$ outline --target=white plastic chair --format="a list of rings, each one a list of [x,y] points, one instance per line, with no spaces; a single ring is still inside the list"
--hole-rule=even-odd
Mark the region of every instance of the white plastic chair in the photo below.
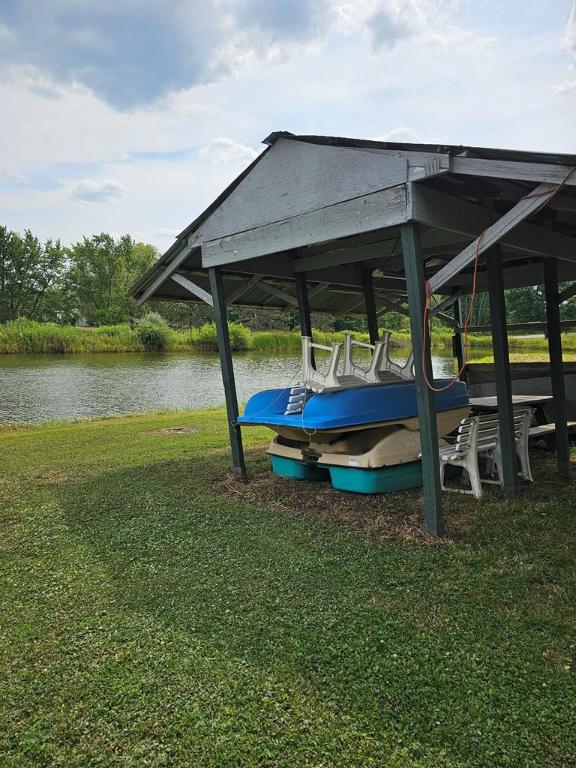
[[[439,448],[441,486],[443,490],[472,493],[479,499],[482,495],[481,483],[503,485],[502,458],[498,414],[494,413],[466,418],[461,422],[455,444]],[[533,413],[533,409],[520,409],[514,412],[514,429],[516,449],[520,464],[520,475],[524,480],[533,481],[530,465],[528,447],[530,425]],[[444,482],[445,470],[448,465],[463,467],[468,473],[472,490],[468,491],[463,489],[446,487]],[[478,461],[480,455],[486,456],[490,473],[496,468],[496,479],[481,476]]]
[[[447,446],[443,446],[439,449],[440,469],[440,478],[442,490],[447,491],[453,491],[472,494],[477,498],[482,498],[482,490],[478,459],[478,441],[480,421],[479,416],[464,418],[459,427],[455,443]],[[445,470],[448,465],[460,467],[466,471],[470,480],[471,490],[445,486]]]
[[[528,408],[518,408],[514,410],[513,419],[516,450],[520,465],[519,475],[524,480],[533,482],[529,456],[529,433],[534,411],[534,409]],[[489,453],[488,457],[492,468],[496,467],[497,479],[493,482],[503,485],[503,479],[502,461],[500,440],[498,440],[496,445]],[[497,419],[497,414],[489,416]],[[480,419],[486,419],[488,416],[481,416]],[[488,480],[484,482],[492,482]]]

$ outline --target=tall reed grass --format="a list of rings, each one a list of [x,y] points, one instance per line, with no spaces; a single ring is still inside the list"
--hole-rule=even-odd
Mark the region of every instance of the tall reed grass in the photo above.
[[[128,324],[83,328],[30,321],[20,319],[0,325],[0,354],[75,353],[122,352],[144,351],[143,334]],[[229,332],[233,351],[251,351],[272,354],[299,354],[301,347],[300,334],[296,331],[253,331],[238,323],[229,323]],[[168,329],[165,348],[169,351],[199,351],[212,352],[218,349],[215,325],[210,323],[201,327],[183,331]],[[509,341],[510,352],[517,354],[548,354],[547,339],[516,336],[510,336]],[[437,352],[451,354],[453,337],[449,331],[433,331],[432,346]],[[317,343],[329,345],[337,341],[343,342],[346,331],[328,332],[313,329],[313,336]],[[491,337],[487,335],[469,335],[470,347],[475,350],[485,350],[489,355],[492,346]],[[563,334],[563,348],[566,353],[576,353],[576,333]],[[393,340],[410,344],[410,334],[394,331]],[[354,333],[354,338],[367,342],[368,334]]]
[[[42,323],[20,319],[0,325],[0,354],[85,353],[106,353],[144,351],[145,347],[134,328],[126,324],[83,328],[71,326],[62,326],[51,323]],[[187,333],[170,330],[167,350],[189,349]]]

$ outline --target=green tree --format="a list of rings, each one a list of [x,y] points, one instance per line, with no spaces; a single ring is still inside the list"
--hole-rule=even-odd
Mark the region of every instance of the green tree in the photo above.
[[[159,301],[153,301],[148,303],[149,307],[153,306],[153,311],[164,318],[168,322],[171,327],[183,329],[193,327],[199,327],[213,320],[213,311],[211,307],[204,303],[196,303],[181,301]]]
[[[44,320],[53,319],[58,309],[55,299],[58,284],[64,274],[66,263],[65,252],[59,241],[47,240],[44,244],[27,229],[23,236],[0,225],[0,321],[11,320],[21,316],[36,320]]]
[[[156,249],[151,245],[135,242],[128,234],[116,240],[109,234],[102,233],[85,239],[71,247],[69,251],[70,267],[67,278],[70,293],[75,297],[77,309],[89,323],[96,325],[120,323],[141,315],[144,311],[128,294],[130,287],[151,267],[158,257]]]
[[[506,293],[506,301],[507,319],[508,323],[542,322],[546,319],[546,306],[543,286],[532,286],[530,287],[509,289]]]

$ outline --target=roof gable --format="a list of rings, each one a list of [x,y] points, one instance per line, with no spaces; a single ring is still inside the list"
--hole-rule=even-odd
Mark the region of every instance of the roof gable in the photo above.
[[[368,149],[325,146],[280,138],[270,149],[222,203],[211,214],[202,226],[202,240],[209,241],[289,218],[403,183],[407,180],[407,158]]]

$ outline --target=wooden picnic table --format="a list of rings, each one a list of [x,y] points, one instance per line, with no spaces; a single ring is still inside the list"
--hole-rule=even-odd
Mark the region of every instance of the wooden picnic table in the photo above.
[[[553,395],[512,395],[512,402],[514,406],[524,405],[529,406],[533,406],[538,410],[543,410],[544,405],[553,399]],[[478,413],[496,411],[498,408],[497,396],[485,396],[483,397],[474,397],[469,400],[472,410]]]
[[[546,404],[553,400],[553,395],[512,395],[512,401],[514,406],[520,406],[522,405],[534,407],[534,424],[530,429],[530,438],[539,439],[544,439],[549,448],[554,448],[555,444],[555,426],[554,422],[549,422],[545,409]],[[472,411],[477,414],[497,411],[498,407],[497,402],[497,397],[493,396],[470,398],[470,403]],[[568,421],[568,427],[570,431],[576,429],[576,421]]]
[[[513,406],[521,406],[534,407],[534,421],[536,425],[542,425],[548,423],[549,419],[546,413],[545,408],[546,404],[553,400],[553,395],[512,395],[512,400]],[[497,396],[485,396],[483,397],[474,397],[469,400],[472,412],[478,414],[483,413],[494,412],[498,410]]]

